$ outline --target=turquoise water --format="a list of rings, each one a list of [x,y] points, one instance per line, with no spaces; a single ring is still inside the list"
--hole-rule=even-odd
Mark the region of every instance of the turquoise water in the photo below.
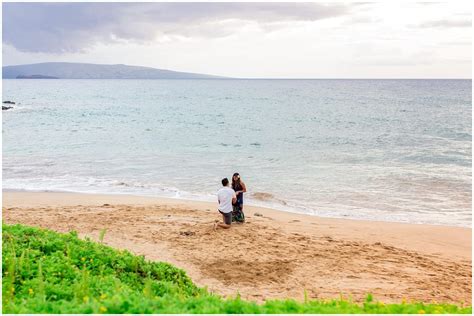
[[[221,179],[239,171],[248,187],[246,203],[319,216],[462,226],[471,226],[471,103],[471,80],[3,80],[3,100],[12,100],[19,103],[13,111],[3,111],[3,188],[15,190],[65,191],[138,194],[213,201]]]

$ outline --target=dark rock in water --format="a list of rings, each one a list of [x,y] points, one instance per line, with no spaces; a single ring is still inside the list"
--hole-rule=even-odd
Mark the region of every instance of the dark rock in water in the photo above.
[[[3,106],[2,104],[2,110],[8,110],[14,108],[11,106]]]
[[[3,101],[3,104],[15,104],[15,102],[11,101]]]

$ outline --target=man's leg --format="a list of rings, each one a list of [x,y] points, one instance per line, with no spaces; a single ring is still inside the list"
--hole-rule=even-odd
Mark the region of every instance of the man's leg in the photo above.
[[[225,229],[228,229],[232,226],[224,223],[217,223],[217,226]]]
[[[223,218],[223,223],[217,223],[217,226],[222,228],[227,229],[231,227],[231,223],[232,217],[231,213],[224,213],[226,214],[222,214]]]

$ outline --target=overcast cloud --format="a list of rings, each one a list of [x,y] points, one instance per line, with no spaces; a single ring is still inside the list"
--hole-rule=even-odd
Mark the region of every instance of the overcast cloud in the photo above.
[[[44,62],[75,62],[138,65],[180,71],[211,74],[233,77],[258,78],[270,77],[289,78],[471,78],[472,57],[472,10],[470,2],[457,1],[428,3],[409,1],[379,1],[360,3],[345,2],[319,3],[66,3],[3,3],[3,65],[10,65]]]
[[[83,51],[97,43],[107,43],[128,40],[138,42],[150,42],[160,38],[160,36],[171,35],[189,37],[220,37],[230,35],[242,26],[239,20],[256,22],[263,25],[273,22],[292,21],[313,21],[340,16],[349,12],[349,6],[341,4],[292,3],[46,3],[3,3],[3,41],[21,51],[30,52],[68,52]]]
[[[419,27],[430,28],[430,27],[441,28],[463,27],[472,27],[472,20],[438,20],[434,21],[430,21],[420,24]]]

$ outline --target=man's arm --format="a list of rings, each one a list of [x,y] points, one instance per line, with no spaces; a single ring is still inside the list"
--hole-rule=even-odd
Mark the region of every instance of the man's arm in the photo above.
[[[234,192],[232,199],[232,202],[233,204],[236,203],[237,200],[236,195]]]

